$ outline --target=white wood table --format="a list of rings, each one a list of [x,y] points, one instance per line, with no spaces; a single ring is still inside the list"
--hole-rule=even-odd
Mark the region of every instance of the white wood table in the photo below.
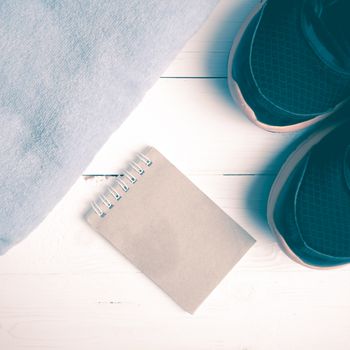
[[[105,349],[172,349],[255,350],[350,349],[350,267],[326,271],[311,270],[297,265],[283,254],[269,230],[264,217],[266,200],[273,177],[300,134],[274,134],[263,131],[251,124],[238,109],[230,97],[226,83],[226,62],[231,43],[242,21],[258,0],[222,0],[205,25],[187,44],[130,117],[113,135],[88,168],[85,174],[111,174],[124,164],[130,151],[146,144],[155,146],[223,209],[257,239],[256,244],[193,315],[184,312],[105,241],[88,227],[82,219],[93,188],[104,177],[97,177],[87,180],[81,177],[43,223],[27,239],[0,258],[0,349],[67,349],[72,350]]]

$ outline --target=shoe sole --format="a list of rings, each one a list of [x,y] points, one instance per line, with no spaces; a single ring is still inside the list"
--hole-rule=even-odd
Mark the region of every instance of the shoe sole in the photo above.
[[[347,263],[338,266],[322,267],[315,265],[311,265],[305,262],[296,255],[290,248],[278,229],[274,219],[274,214],[277,204],[278,199],[286,183],[294,170],[298,165],[302,159],[306,156],[313,146],[320,142],[323,138],[345,121],[341,121],[332,124],[317,131],[312,134],[298,146],[296,150],[289,156],[279,172],[271,188],[268,200],[267,209],[267,217],[268,223],[271,229],[276,236],[279,244],[282,249],[291,259],[304,266],[315,269],[334,269],[346,265]]]
[[[340,103],[333,111],[318,116],[306,121],[291,125],[285,126],[273,126],[259,121],[256,115],[244,98],[237,82],[232,78],[232,71],[233,61],[236,51],[246,29],[253,18],[262,8],[268,0],[261,0],[245,20],[234,40],[229,55],[227,75],[228,84],[231,95],[251,122],[252,122],[257,126],[267,131],[277,133],[296,132],[321,121],[328,117],[341,107],[345,102]]]

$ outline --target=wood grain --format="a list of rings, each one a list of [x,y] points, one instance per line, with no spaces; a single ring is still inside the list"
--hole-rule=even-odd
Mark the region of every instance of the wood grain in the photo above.
[[[209,297],[194,316],[185,313],[97,234],[90,229],[81,218],[89,202],[103,184],[103,176],[86,179],[81,177],[46,219],[27,239],[0,258],[0,350],[45,349],[107,349],[136,350],[140,349],[243,350],[348,349],[350,339],[350,266],[330,271],[314,271],[298,265],[285,256],[267,226],[265,216],[267,196],[274,177],[286,157],[295,146],[302,134],[273,134],[260,130],[250,123],[232,101],[226,85],[226,62],[231,43],[242,21],[259,0],[222,0],[205,25],[187,44],[126,122],[111,137],[84,174],[115,174],[121,170],[134,152],[146,144],[154,145],[225,211],[258,240],[256,244]]]

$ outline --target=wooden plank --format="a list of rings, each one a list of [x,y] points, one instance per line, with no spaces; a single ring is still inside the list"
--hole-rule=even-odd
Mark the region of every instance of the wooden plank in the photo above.
[[[7,350],[27,348],[92,349],[99,347],[106,349],[137,349],[141,348],[164,349],[230,349],[237,347],[243,349],[287,349],[294,350],[296,346],[307,349],[316,346],[320,349],[343,349],[349,340],[349,310],[350,275],[347,267],[332,271],[318,271],[304,268],[294,263],[282,253],[263,221],[264,207],[273,176],[198,176],[191,176],[191,180],[256,238],[258,242],[231,272],[206,301],[193,317],[185,313],[109,245],[85,225],[81,218],[85,206],[91,195],[103,185],[103,178],[99,177],[88,180],[80,179],[68,194],[43,223],[29,238],[1,258],[0,271],[0,347]]]
[[[225,79],[161,79],[149,92],[125,123],[113,134],[104,147],[96,156],[86,172],[92,174],[110,173],[125,165],[131,151],[138,150],[146,144],[155,146],[179,168],[189,174],[250,174],[275,173],[280,167],[287,154],[294,148],[294,142],[300,134],[273,134],[260,129],[251,123],[236,106],[229,93]]]
[[[105,241],[88,227],[83,218],[83,214],[87,210],[90,200],[94,199],[105,183],[102,177],[88,180],[79,179],[67,195],[50,214],[44,222],[23,242],[14,248],[1,258],[0,271],[0,277],[5,275],[44,274],[78,274],[111,273],[136,273],[136,269],[130,264]],[[266,223],[265,214],[267,197],[274,176],[190,176],[191,180],[255,238],[257,242],[236,268],[240,271],[301,271],[306,269],[291,261],[281,250],[277,244]],[[346,266],[341,269],[349,272],[350,266]]]
[[[228,55],[234,39],[241,25],[244,20],[260,0],[222,0],[207,21],[185,46],[163,74],[164,77],[226,77]]]
[[[0,344],[2,349],[15,350],[26,348],[41,349],[145,349],[251,349],[259,350],[273,349],[346,349],[349,341],[349,274],[339,271],[319,273],[312,270],[292,273],[232,271],[193,317],[185,313],[141,275],[116,273],[104,274],[29,275],[23,276],[2,276],[0,308]]]

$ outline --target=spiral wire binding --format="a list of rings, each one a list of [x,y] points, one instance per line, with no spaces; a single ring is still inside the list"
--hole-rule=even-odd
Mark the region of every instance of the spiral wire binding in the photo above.
[[[136,183],[137,180],[136,177],[134,177],[131,173],[126,170],[125,169],[124,174],[132,184]]]
[[[130,189],[129,188],[124,181],[120,180],[121,179],[116,179],[117,184],[121,187],[124,192],[126,192]]]
[[[138,164],[133,161],[132,161],[129,163],[132,168],[136,171],[137,171],[139,175],[143,175],[144,173],[144,169],[139,166]]]
[[[114,206],[113,205],[108,199],[105,195],[102,194],[98,197],[101,199],[102,203],[106,205],[108,209],[110,209]]]
[[[111,209],[114,205],[107,197],[105,194],[102,194],[98,197],[101,204],[100,205],[97,201],[93,201],[90,203],[93,210],[99,217],[103,217],[107,214],[101,207],[103,204],[107,209]],[[117,201],[122,200],[122,195],[113,187],[117,184],[125,193],[130,189],[126,182],[119,178],[117,178],[114,186],[107,186],[107,192]],[[130,184],[134,184],[137,182],[137,178],[130,172],[128,170],[124,170],[120,176],[128,180]],[[146,172],[139,164],[134,161],[129,162],[129,167],[135,171],[141,176]],[[148,167],[152,166],[152,161],[146,156],[142,153],[138,153],[137,158]]]

